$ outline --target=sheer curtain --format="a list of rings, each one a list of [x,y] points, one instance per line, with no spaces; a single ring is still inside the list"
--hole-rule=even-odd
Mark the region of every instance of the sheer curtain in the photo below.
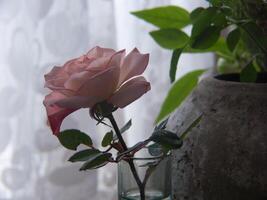
[[[121,124],[132,117],[133,127],[125,136],[129,145],[148,136],[153,128],[153,122],[162,101],[169,87],[168,70],[171,52],[162,49],[153,42],[147,32],[155,28],[129,14],[130,11],[170,4],[178,4],[191,10],[197,5],[194,0],[142,0],[138,1],[130,0],[56,0],[0,0],[0,47],[0,171],[0,200],[8,199],[17,200],[85,200],[116,199],[116,165],[109,165],[100,170],[84,172],[78,172],[79,165],[68,163],[67,159],[73,153],[62,148],[55,137],[51,133],[46,123],[46,115],[42,103],[44,96],[48,91],[43,88],[43,75],[55,65],[63,64],[67,60],[81,54],[96,45],[119,49],[126,48],[128,52],[134,47],[138,47],[141,51],[150,53],[150,63],[145,75],[152,84],[152,90],[142,98],[123,110],[116,113],[116,117]],[[73,114],[64,121],[62,129],[73,128],[78,128],[90,134],[96,143],[100,142],[103,135],[102,126],[96,127],[94,121],[89,118],[88,110],[84,109]],[[195,68],[210,67],[212,63],[212,56],[195,55],[194,57],[186,55],[182,60],[177,76],[181,76],[185,72]]]

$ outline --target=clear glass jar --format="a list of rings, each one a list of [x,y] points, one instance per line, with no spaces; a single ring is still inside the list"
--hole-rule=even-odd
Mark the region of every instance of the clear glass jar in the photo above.
[[[144,148],[135,154],[135,156],[132,160],[135,166],[137,172],[142,182],[144,180],[148,171],[151,171],[152,167],[148,170],[149,166],[147,166],[148,163],[152,163],[159,162],[159,163],[152,171],[147,179],[145,186],[145,200],[171,200],[171,161],[170,156],[165,157],[163,160],[161,156],[153,156],[149,153],[148,148]],[[139,188],[133,175],[129,165],[127,161],[121,160],[118,165],[118,200],[141,200],[140,195]]]

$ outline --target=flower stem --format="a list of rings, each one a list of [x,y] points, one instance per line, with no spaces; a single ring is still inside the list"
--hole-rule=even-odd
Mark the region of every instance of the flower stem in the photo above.
[[[144,185],[140,179],[140,178],[136,170],[134,163],[132,159],[130,159],[127,161],[129,165],[136,182],[138,186],[140,194],[140,198],[141,200],[145,200],[145,189]],[[119,141],[121,144],[124,150],[125,151],[129,150],[122,136],[115,120],[112,114],[112,112],[107,118],[109,119],[114,129]]]

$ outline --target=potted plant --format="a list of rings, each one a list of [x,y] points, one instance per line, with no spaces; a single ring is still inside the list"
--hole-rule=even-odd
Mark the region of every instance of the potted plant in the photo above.
[[[267,25],[267,1],[259,0],[209,0],[210,5],[207,9],[199,7],[190,13],[180,7],[174,6],[161,7],[133,12],[136,16],[156,25],[159,29],[150,33],[154,40],[162,47],[173,50],[170,71],[170,75],[173,85],[163,104],[161,111],[157,119],[159,121],[178,107],[187,96],[186,101],[178,108],[170,119],[168,127],[171,131],[181,131],[191,119],[200,113],[204,114],[201,122],[187,137],[181,151],[175,153],[173,170],[173,199],[203,199],[207,200],[228,199],[267,199],[267,172],[265,168],[267,164],[267,140],[265,119],[267,119],[267,77],[266,73],[267,65],[267,34],[266,29]],[[198,82],[198,77],[203,71],[191,72],[175,82],[176,69],[179,58],[182,53],[196,53],[213,52],[217,58],[217,74],[213,77],[204,78],[191,95],[187,97]],[[184,32],[183,27],[193,25],[190,36]]]

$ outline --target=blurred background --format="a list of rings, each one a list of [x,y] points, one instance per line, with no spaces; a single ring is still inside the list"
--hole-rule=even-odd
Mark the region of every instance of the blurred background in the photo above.
[[[63,148],[47,126],[46,121],[46,113],[42,102],[45,96],[49,91],[43,87],[44,81],[43,75],[49,71],[54,65],[62,65],[65,61],[83,54],[96,45],[117,49],[126,49],[128,53],[136,46],[142,53],[150,53],[150,62],[145,75],[152,85],[152,90],[143,97],[126,108],[117,112],[116,117],[120,124],[132,119],[133,125],[125,136],[129,146],[149,136],[153,128],[155,118],[158,113],[162,102],[170,86],[168,74],[171,52],[161,49],[147,33],[156,28],[130,15],[132,11],[172,4],[181,6],[189,10],[201,5],[205,6],[208,4],[203,0],[81,0],[0,0],[0,143],[0,200],[98,200],[102,199],[111,200],[117,199],[116,192],[116,165],[108,165],[98,170],[83,172],[78,172],[79,166],[66,161],[72,153]],[[62,129],[77,128],[89,133],[96,143],[100,142],[104,133],[101,126],[95,126],[95,122],[89,117],[88,108],[74,113],[64,120]],[[193,69],[213,67],[213,55],[195,55],[183,55],[179,65],[177,77]]]

